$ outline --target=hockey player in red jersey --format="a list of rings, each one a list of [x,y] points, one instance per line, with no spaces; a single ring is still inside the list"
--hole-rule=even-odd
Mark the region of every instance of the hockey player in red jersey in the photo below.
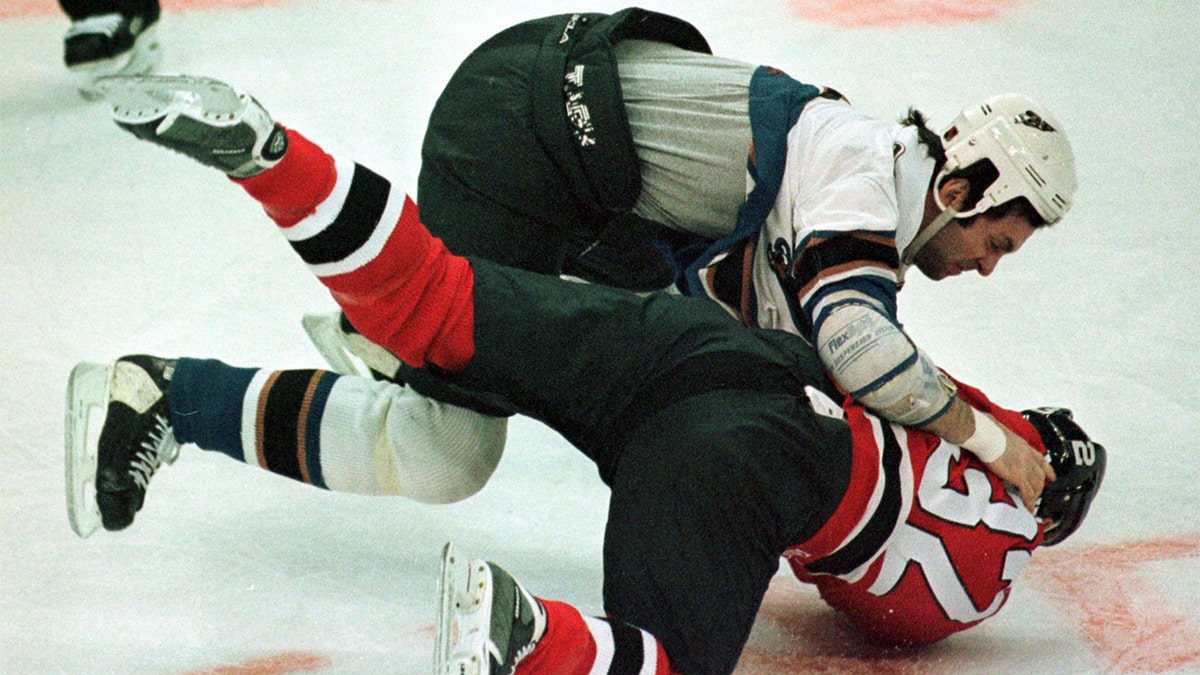
[[[1007,599],[1013,582],[1037,547],[1059,544],[1079,527],[1102,480],[1106,462],[1106,449],[1090,440],[1066,408],[1039,408],[1019,415],[989,403],[981,392],[960,383],[958,392],[973,403],[982,402],[1002,422],[1020,431],[1036,447],[1045,448],[1059,477],[1042,498],[1035,516],[1014,499],[1010,488],[970,454],[921,432],[909,432],[909,443],[914,455],[914,496],[906,521],[897,527],[878,559],[850,575],[816,575],[793,550],[784,554],[799,580],[815,584],[826,602],[847,616],[859,631],[880,643],[909,646],[929,644],[972,626],[998,612]]]
[[[982,620],[999,608],[1029,551],[1050,536],[1058,540],[1075,530],[1099,484],[1105,455],[1063,412],[1007,412],[966,386],[960,393],[1050,454],[1065,477],[1081,466],[1087,480],[1054,483],[1043,498],[1043,527],[1014,491],[937,437],[883,421],[832,388],[811,350],[793,334],[745,328],[708,301],[576,284],[452,255],[421,225],[415,204],[365,167],[333,158],[298,133],[280,128],[255,101],[213,81],[175,77],[117,79],[105,84],[119,123],[134,134],[224,170],[264,205],[288,241],[366,337],[405,360],[414,387],[542,419],[592,459],[612,491],[604,551],[606,621],[585,618],[569,605],[536,599],[499,567],[445,552],[437,656],[440,672],[524,673],[641,672],[719,673],[732,671],[781,555],[837,607],[891,641],[926,642]],[[387,411],[400,386],[320,371],[264,371],[199,360],[129,356],[104,369],[81,365],[71,376],[68,439],[69,509],[76,532],[127,527],[141,507],[151,475],[188,442],[321,488],[401,495],[409,464]],[[944,624],[908,635],[885,623],[890,612],[942,617]],[[984,566],[960,544],[968,536],[997,539]],[[959,595],[946,585],[945,565],[971,568]],[[923,529],[946,543],[941,560],[910,533]],[[99,438],[88,436],[89,409],[106,409]],[[964,529],[938,531],[941,519]]]

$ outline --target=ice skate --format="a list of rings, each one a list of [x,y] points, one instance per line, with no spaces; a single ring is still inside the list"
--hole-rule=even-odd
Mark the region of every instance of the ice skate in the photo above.
[[[440,675],[511,675],[520,661],[532,651],[546,631],[546,613],[542,605],[505,571],[490,562],[469,559],[455,550],[451,543],[444,547],[439,587],[439,605],[435,639],[435,674]]]
[[[384,348],[366,339],[351,325],[341,311],[325,314],[306,314],[302,319],[302,325],[314,346],[334,371],[344,375],[355,375],[382,380],[395,381],[401,362],[397,357]]]
[[[66,425],[66,483],[68,515],[72,529],[81,537],[88,537],[102,524],[106,530],[119,530],[128,526],[143,503],[149,481],[161,464],[174,462],[179,450],[170,422],[170,406],[167,391],[175,362],[145,355],[124,356],[108,366],[82,362],[73,369],[68,383]]]
[[[128,16],[118,13],[110,13],[86,18],[73,22],[64,38],[64,61],[83,97],[93,101],[103,96],[96,86],[100,78],[117,75],[136,75],[151,71],[162,60],[157,34],[158,14]]]
[[[174,150],[237,178],[251,177],[271,168],[281,159],[287,148],[287,135],[256,100],[217,80],[183,75],[167,76],[105,77],[96,84],[108,100],[114,121],[137,137]]]

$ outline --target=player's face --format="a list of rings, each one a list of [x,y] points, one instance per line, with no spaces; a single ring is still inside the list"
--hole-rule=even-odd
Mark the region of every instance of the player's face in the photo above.
[[[965,226],[956,221],[946,226],[927,243],[913,261],[925,276],[935,281],[966,272],[975,271],[984,276],[990,275],[1002,257],[1018,250],[1033,233],[1034,229],[1025,217],[1011,214],[998,218],[990,216],[986,212],[968,221]]]

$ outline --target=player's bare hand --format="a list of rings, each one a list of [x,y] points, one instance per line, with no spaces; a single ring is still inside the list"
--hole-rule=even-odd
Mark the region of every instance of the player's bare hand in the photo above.
[[[1026,507],[1032,512],[1047,482],[1055,480],[1056,476],[1048,461],[1028,443],[1001,424],[1006,438],[1006,447],[1001,456],[987,465],[995,474],[1017,488]]]

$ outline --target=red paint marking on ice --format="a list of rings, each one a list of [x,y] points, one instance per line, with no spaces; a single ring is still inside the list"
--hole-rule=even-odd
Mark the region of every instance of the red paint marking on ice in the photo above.
[[[217,9],[241,9],[282,4],[285,0],[162,0],[161,4],[164,14],[194,10]],[[59,15],[66,21],[65,15],[55,0],[3,0],[0,4],[0,19],[32,16]]]
[[[282,4],[285,0],[162,0],[162,7],[164,12],[196,10],[223,8],[249,8]]]
[[[230,664],[186,673],[182,675],[285,675],[290,673],[309,672],[329,668],[333,662],[324,655],[301,651],[288,651],[236,664]]]
[[[837,618],[833,610],[823,603],[813,587],[805,586],[790,576],[790,572],[773,578],[760,610],[752,633],[736,670],[739,675],[781,675],[802,672],[836,673],[850,675],[918,675],[939,670],[917,651],[883,647],[870,643]]]
[[[1038,551],[1022,578],[1029,580],[1065,615],[1073,620],[1085,641],[1118,672],[1161,672],[1200,669],[1200,625],[1194,618],[1175,612],[1170,596],[1146,581],[1139,572],[1148,563],[1187,558],[1200,558],[1200,533],[1166,539],[1153,539],[1117,544]]]
[[[848,27],[918,25],[945,25],[986,20],[1007,12],[1027,2],[1027,0],[789,0],[788,4],[793,13],[806,20]]]

